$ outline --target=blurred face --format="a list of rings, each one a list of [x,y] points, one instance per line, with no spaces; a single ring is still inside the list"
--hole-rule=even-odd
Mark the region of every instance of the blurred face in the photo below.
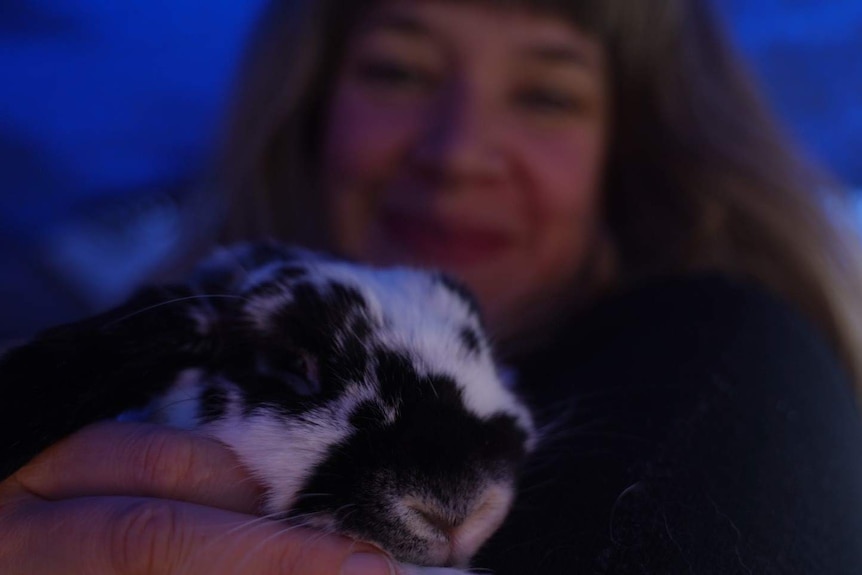
[[[608,127],[605,61],[599,44],[561,19],[516,9],[438,0],[382,1],[356,28],[335,81],[322,152],[323,180],[336,248],[356,258],[376,264],[409,264],[441,269],[461,279],[476,292],[493,329],[503,333],[531,310],[549,309],[568,294],[596,243],[600,214],[600,193]]]

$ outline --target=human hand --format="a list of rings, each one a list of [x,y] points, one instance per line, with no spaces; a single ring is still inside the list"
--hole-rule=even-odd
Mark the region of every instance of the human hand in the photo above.
[[[376,548],[344,538],[255,517],[260,491],[227,448],[211,439],[183,431],[153,425],[108,422],[87,427],[47,450],[0,485],[0,574],[117,575],[131,573],[146,575],[216,575],[242,573],[294,575],[387,575],[422,571],[396,564]]]

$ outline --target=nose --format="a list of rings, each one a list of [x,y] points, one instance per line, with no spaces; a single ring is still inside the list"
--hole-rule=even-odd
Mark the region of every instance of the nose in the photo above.
[[[477,87],[464,83],[456,83],[443,90],[432,106],[420,138],[414,149],[413,158],[416,167],[425,174],[450,188],[462,184],[490,183],[504,174],[505,160],[500,137],[500,126],[493,116],[493,108],[488,100]]]
[[[441,506],[427,503],[411,505],[411,509],[417,513],[422,522],[423,521],[435,531],[440,533],[450,538],[452,534],[463,522],[462,518],[452,514],[448,510]]]
[[[513,488],[507,485],[493,485],[485,488],[467,505],[457,501],[448,503],[436,498],[424,498],[407,497],[403,502],[406,512],[408,528],[428,544],[428,552],[434,562],[450,565],[466,565],[482,544],[493,534],[503,521],[510,508],[513,497]]]

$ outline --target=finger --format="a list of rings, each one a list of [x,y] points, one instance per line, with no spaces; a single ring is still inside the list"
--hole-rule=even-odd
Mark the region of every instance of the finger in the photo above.
[[[409,565],[403,565],[398,567],[398,575],[471,575],[472,572],[452,568],[432,567],[425,567]]]
[[[7,533],[0,546],[0,572],[8,574],[120,575],[130,573],[141,575],[222,575],[242,573],[293,575],[391,575],[397,572],[389,559],[372,548],[339,536],[328,535],[250,516],[176,501],[123,497],[97,497],[51,502],[35,500],[4,510],[0,529]]]
[[[247,474],[233,453],[220,442],[191,432],[150,424],[106,422],[89,426],[51,447],[15,474],[14,479],[27,491],[44,499],[55,500],[78,497],[112,495],[138,496],[180,500],[245,513],[256,512],[262,490]]]

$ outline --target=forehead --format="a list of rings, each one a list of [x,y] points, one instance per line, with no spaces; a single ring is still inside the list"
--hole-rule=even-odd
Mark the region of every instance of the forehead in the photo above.
[[[469,318],[477,313],[470,294],[446,277],[436,273],[400,267],[377,268],[340,261],[312,261],[305,264],[308,274],[304,279],[325,292],[333,287],[347,289],[378,319],[397,324],[403,323],[412,318],[422,317],[443,320],[461,320]]]
[[[515,52],[528,56],[549,56],[551,60],[571,60],[589,67],[601,65],[602,47],[596,38],[576,26],[568,19],[546,7],[537,7],[521,2],[459,2],[443,0],[390,0],[373,4],[361,20],[357,30],[359,38],[372,34],[389,33],[400,37],[452,46],[464,45],[469,49],[482,45]]]
[[[407,379],[438,378],[451,382],[465,408],[475,416],[486,418],[502,413],[512,415],[524,430],[531,430],[531,419],[526,409],[502,383],[487,340],[475,302],[466,290],[444,275],[404,268],[374,268],[336,260],[322,259],[314,254],[298,252],[256,268],[244,280],[240,292],[245,300],[244,309],[248,319],[264,333],[277,336],[298,326],[299,332],[312,335],[300,339],[313,343],[310,351],[322,358],[343,357],[350,350],[362,356],[357,364],[382,366],[380,357],[397,357],[416,377]]]
[[[450,381],[469,413],[485,419],[501,413],[511,415],[526,432],[532,428],[529,414],[502,382],[479,317],[479,311],[470,293],[447,276],[405,268],[373,268],[341,262],[310,263],[310,277],[315,277],[323,290],[346,289],[357,295],[357,304],[362,305],[376,326],[369,335],[380,351],[393,352],[405,359],[414,373],[422,377],[442,378],[437,381]]]
[[[300,306],[295,311],[301,315],[310,315],[323,311],[328,318],[338,323],[346,317],[360,314],[376,326],[378,334],[385,331],[413,337],[423,333],[438,335],[463,326],[480,327],[479,311],[470,293],[447,277],[435,273],[403,268],[374,268],[337,260],[321,258],[313,254],[299,254],[287,261],[277,260],[256,269],[246,277],[240,290],[248,299],[246,307],[263,327],[270,323],[281,308]]]

